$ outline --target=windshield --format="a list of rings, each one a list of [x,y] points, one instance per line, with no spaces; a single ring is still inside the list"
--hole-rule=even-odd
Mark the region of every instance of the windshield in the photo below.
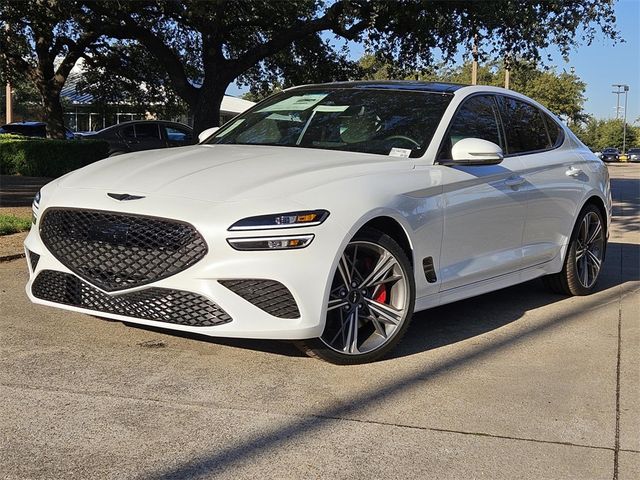
[[[452,96],[439,93],[348,88],[344,89],[294,90],[271,97],[228,123],[205,143],[214,144],[270,145],[337,150],[378,154],[402,157],[419,157],[424,153]]]

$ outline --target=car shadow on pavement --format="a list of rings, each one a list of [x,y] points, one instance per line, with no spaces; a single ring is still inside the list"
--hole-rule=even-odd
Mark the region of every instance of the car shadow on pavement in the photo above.
[[[568,297],[550,292],[539,278],[528,282],[475,297],[416,313],[405,337],[386,360],[412,355],[463,341],[500,328],[522,318],[526,312],[564,300]],[[602,274],[597,286],[596,293],[605,292],[628,282],[640,280],[640,245],[614,242],[609,242],[607,256]],[[126,323],[131,327],[154,331],[162,334],[197,340],[215,344],[291,357],[306,357],[292,342],[282,341],[218,338],[185,332],[180,332]]]
[[[274,421],[265,431],[249,433],[229,443],[201,453],[190,460],[148,475],[152,479],[210,478],[251,462],[254,458],[266,455],[277,455],[278,450],[332,426],[338,420],[360,421],[362,413],[372,408],[376,408],[415,388],[425,389],[428,384],[473,362],[480,362],[493,355],[498,355],[520,343],[530,341],[559,325],[579,322],[583,313],[619,300],[621,294],[638,290],[638,284],[623,285],[639,278],[637,265],[630,274],[618,275],[611,265],[596,295],[585,297],[580,302],[570,302],[562,312],[537,319],[506,335],[495,336],[488,340],[458,351],[453,355],[435,356],[418,368],[393,377],[393,381],[377,384],[369,390],[357,393],[337,404],[302,415],[280,418],[284,422]],[[540,281],[532,281],[521,285],[468,300],[437,308],[418,315],[410,336],[400,351],[400,355],[452,343],[497,328],[520,318],[527,310],[558,301],[566,297],[546,293]],[[624,253],[623,244],[611,244],[612,248]],[[370,368],[375,370],[378,366],[343,367],[357,369]]]

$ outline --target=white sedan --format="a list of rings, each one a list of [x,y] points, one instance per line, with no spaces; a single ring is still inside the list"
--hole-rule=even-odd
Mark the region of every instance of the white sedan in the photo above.
[[[45,185],[34,202],[34,225],[25,243],[30,272],[27,295],[35,303],[136,323],[215,336],[293,340],[311,355],[338,364],[370,362],[388,353],[407,331],[412,313],[540,277],[555,291],[580,296],[593,292],[605,255],[611,212],[609,179],[606,167],[548,110],[522,95],[500,88],[417,82],[347,82],[293,88],[268,98],[192,147],[127,154],[92,164]]]

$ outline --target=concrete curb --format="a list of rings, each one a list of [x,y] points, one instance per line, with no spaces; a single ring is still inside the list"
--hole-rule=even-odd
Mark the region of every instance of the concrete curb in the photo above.
[[[20,253],[18,254],[14,254],[10,255],[0,256],[0,263],[5,262],[6,262],[22,258],[26,258],[24,253]]]

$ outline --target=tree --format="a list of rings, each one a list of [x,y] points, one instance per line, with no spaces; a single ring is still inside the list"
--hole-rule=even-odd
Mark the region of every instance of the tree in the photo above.
[[[68,76],[78,60],[101,35],[99,24],[87,22],[80,2],[73,0],[34,0],[30,1],[0,0],[0,63],[2,68],[1,80],[14,82],[27,81],[34,85],[40,95],[43,109],[43,114],[47,121],[47,132],[50,137],[64,138],[64,126],[63,111],[60,99],[60,93]]]
[[[538,68],[530,62],[517,62],[511,66],[511,89],[528,96],[539,102],[574,126],[588,119],[583,110],[585,99],[584,95],[586,84],[574,73],[557,73],[555,69]],[[458,66],[450,66],[443,62],[430,67],[423,71],[403,71],[393,64],[370,54],[365,54],[359,61],[365,79],[384,79],[401,78],[466,84],[470,84],[472,64],[468,61]],[[478,85],[504,86],[505,71],[503,62],[494,62],[479,64],[478,71]]]
[[[439,48],[449,60],[460,47],[469,46],[475,33],[482,38],[483,54],[502,59],[507,55],[533,61],[540,61],[540,50],[554,43],[565,54],[580,40],[590,41],[597,31],[616,40],[614,11],[611,3],[598,0],[559,0],[552,2],[544,0],[501,0],[492,2],[399,0],[395,1],[351,0],[295,0],[271,2],[249,0],[205,2],[200,0],[149,0],[134,2],[104,0],[85,3],[114,38],[132,40],[144,46],[164,69],[173,89],[189,106],[193,113],[195,132],[217,125],[221,101],[228,86],[237,79],[254,85],[269,76],[283,83],[291,79],[347,79],[352,68],[345,54],[326,39],[330,36],[349,41],[360,41],[384,58],[392,59],[406,68],[423,67],[432,61],[432,49]],[[578,28],[582,35],[576,38]]]
[[[623,144],[623,120],[619,119],[610,119],[604,120],[590,117],[583,127],[573,128],[579,138],[590,148],[595,151],[600,151],[608,147],[613,147],[622,150]],[[640,129],[631,125],[627,124],[626,131],[626,148],[637,146],[640,142]]]

